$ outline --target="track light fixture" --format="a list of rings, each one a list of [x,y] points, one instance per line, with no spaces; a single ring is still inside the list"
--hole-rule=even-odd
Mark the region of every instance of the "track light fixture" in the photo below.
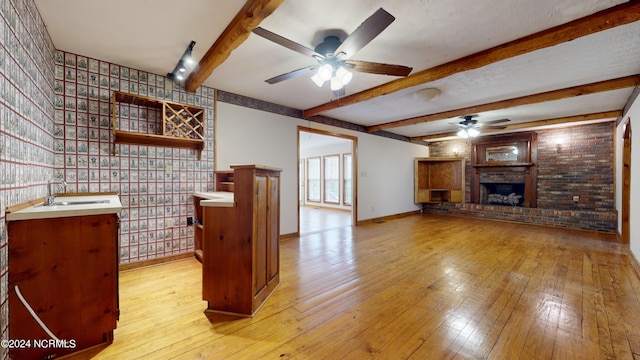
[[[173,71],[167,74],[167,77],[171,79],[176,79],[181,81],[185,79],[185,74],[187,69],[185,65],[191,65],[195,62],[192,57],[192,50],[195,45],[195,41],[191,41],[183,54],[176,65]]]

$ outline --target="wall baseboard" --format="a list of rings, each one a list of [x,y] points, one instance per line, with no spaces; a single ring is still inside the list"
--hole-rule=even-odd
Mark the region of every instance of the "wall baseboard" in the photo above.
[[[181,254],[173,255],[151,259],[128,263],[119,265],[119,270],[122,271],[145,267],[181,260],[189,258],[194,258],[194,252],[189,252]]]
[[[356,225],[362,225],[374,223],[379,223],[390,220],[394,219],[401,218],[413,215],[420,214],[421,212],[420,210],[417,210],[413,211],[390,215],[382,217],[372,218],[371,219],[359,220]]]

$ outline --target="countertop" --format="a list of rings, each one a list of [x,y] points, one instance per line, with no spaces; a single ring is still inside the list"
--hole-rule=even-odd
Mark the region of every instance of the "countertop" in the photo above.
[[[234,192],[227,192],[219,191],[217,192],[194,192],[193,196],[199,197],[205,199],[200,201],[200,205],[204,207],[235,207]]]
[[[45,206],[41,204],[34,205],[17,211],[6,213],[6,220],[9,221],[39,219],[55,218],[79,216],[109,214],[118,214],[122,211],[122,206],[118,195],[99,195],[77,196],[62,196],[56,196],[54,203],[68,202],[70,205],[59,205]],[[81,202],[87,202],[94,201],[101,203],[85,204],[73,204]]]

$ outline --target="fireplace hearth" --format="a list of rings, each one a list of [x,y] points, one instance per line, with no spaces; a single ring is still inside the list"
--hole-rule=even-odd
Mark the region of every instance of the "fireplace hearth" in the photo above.
[[[474,141],[472,149],[471,196],[471,201],[478,204],[532,207],[536,207],[537,177],[537,137],[535,133],[520,133],[506,135],[488,136]]]

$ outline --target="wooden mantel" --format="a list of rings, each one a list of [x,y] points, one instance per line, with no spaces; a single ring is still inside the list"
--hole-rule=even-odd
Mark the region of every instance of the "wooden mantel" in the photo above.
[[[470,193],[472,203],[481,203],[480,195],[481,177],[489,173],[496,173],[521,174],[524,178],[524,201],[523,206],[528,207],[537,207],[537,134],[533,132],[520,133],[503,135],[487,136],[477,139],[472,142],[472,153],[471,164],[473,171],[471,171],[471,186]],[[502,149],[511,148],[514,150],[510,157],[500,158],[499,156],[491,157],[492,149]]]

